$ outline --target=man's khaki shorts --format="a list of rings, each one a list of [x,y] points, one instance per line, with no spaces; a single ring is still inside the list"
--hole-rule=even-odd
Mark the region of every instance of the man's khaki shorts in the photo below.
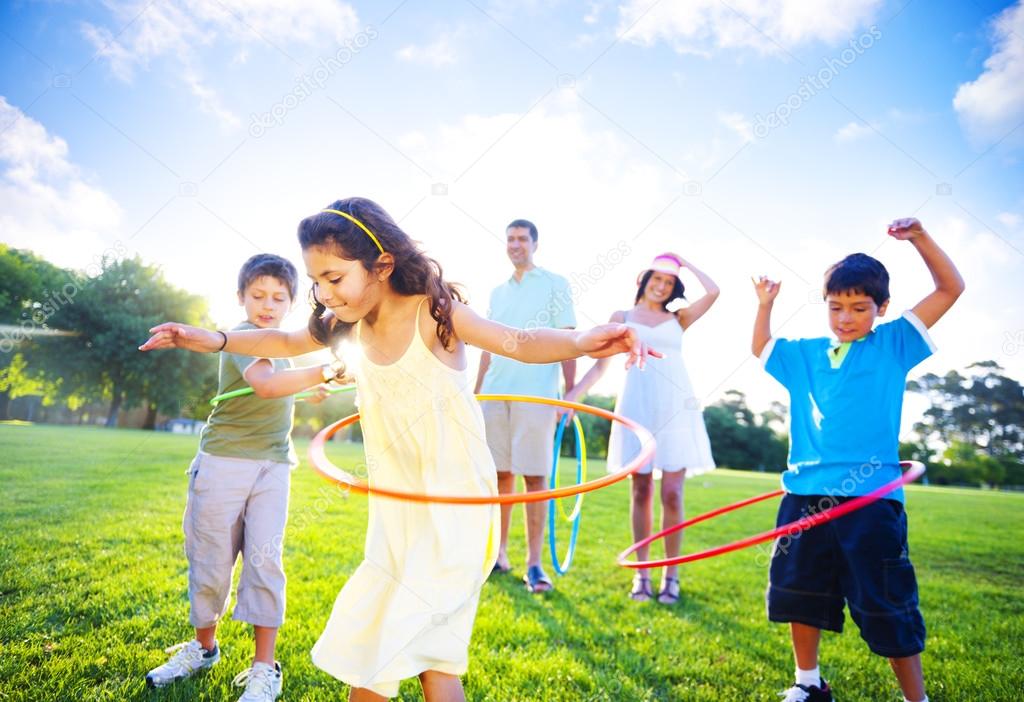
[[[487,442],[496,465],[498,472],[511,472],[516,475],[548,477],[551,468],[553,452],[553,437],[556,425],[557,411],[555,407],[522,402],[484,401],[481,405],[484,416]]]

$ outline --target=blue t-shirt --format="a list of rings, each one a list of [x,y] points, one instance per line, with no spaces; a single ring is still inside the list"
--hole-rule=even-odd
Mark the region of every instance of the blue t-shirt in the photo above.
[[[900,319],[876,327],[871,333],[851,345],[840,365],[834,369],[829,357],[832,341],[827,338],[803,339],[771,339],[761,354],[765,370],[789,390],[791,422],[788,470],[782,475],[782,485],[787,492],[803,495],[853,496],[866,494],[900,476],[898,442],[902,406],[907,372],[934,352],[935,348],[924,325],[912,311],[906,311]],[[887,494],[888,499],[903,501],[903,489]]]
[[[569,283],[565,278],[539,267],[535,267],[525,273],[519,282],[513,276],[492,291],[487,318],[514,328],[529,331],[539,328],[574,328],[576,323]],[[493,354],[481,386],[481,393],[502,394],[522,394],[553,398],[558,396],[560,363],[544,364],[529,364],[516,361],[501,355]],[[513,348],[517,340],[512,335],[502,343],[509,351]]]

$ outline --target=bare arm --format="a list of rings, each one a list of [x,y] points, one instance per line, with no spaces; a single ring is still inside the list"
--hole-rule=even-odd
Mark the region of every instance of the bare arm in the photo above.
[[[179,348],[197,352],[215,352],[221,350],[239,354],[271,358],[278,358],[299,356],[322,348],[306,328],[290,331],[275,329],[266,329],[235,331],[214,331],[168,321],[150,329],[152,336],[138,348],[143,351],[172,348]],[[226,343],[221,347],[226,337]]]
[[[634,330],[625,325],[606,324],[584,331],[544,328],[530,330],[513,328],[481,317],[461,302],[453,305],[452,320],[457,336],[464,342],[493,353],[503,355],[525,363],[552,363],[585,355],[598,358],[624,353],[628,353],[627,368],[636,363],[643,367],[648,356],[662,357],[660,353],[650,349],[641,341]]]
[[[691,264],[680,258],[684,266],[692,272],[704,288],[705,294],[700,298],[678,311],[677,315],[683,328],[686,329],[703,316],[711,307],[720,295],[720,288],[709,276]]]
[[[755,319],[751,349],[754,356],[759,357],[771,338],[770,319],[774,301],[778,294],[781,286],[781,282],[772,281],[763,276],[758,280],[754,281],[755,289],[759,302],[757,314]]]
[[[481,354],[477,377],[474,390],[474,394],[479,394],[481,389],[483,380],[489,367],[491,359],[491,354],[487,351],[483,351]]]
[[[564,380],[565,393],[569,393],[575,385],[575,381],[577,364],[577,359],[569,359],[561,362],[561,366]]]
[[[965,289],[965,284],[954,263],[923,228],[920,222],[912,217],[894,221],[889,229],[889,234],[895,238],[910,241],[920,254],[933,278],[935,290],[919,302],[912,310],[925,326],[930,328],[950,309]]]
[[[271,362],[264,357],[255,361],[247,367],[242,375],[253,389],[256,396],[266,399],[289,396],[323,383],[323,366],[311,366],[300,368],[275,370]]]
[[[596,361],[579,382],[566,392],[565,400],[577,402],[581,400],[606,372],[610,359],[606,358],[601,358]],[[620,311],[616,311],[610,316],[609,323],[623,323],[625,319],[625,315]]]

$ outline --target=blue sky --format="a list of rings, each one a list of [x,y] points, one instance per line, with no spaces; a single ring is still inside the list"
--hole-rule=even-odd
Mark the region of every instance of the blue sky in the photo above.
[[[577,309],[581,325],[600,323],[631,302],[635,276],[658,251],[675,250],[709,273],[724,288],[721,301],[684,340],[693,383],[708,403],[730,387],[744,390],[758,408],[784,396],[747,353],[754,301],[748,277],[764,273],[784,280],[775,323],[780,335],[824,335],[828,330],[817,293],[823,268],[852,250],[874,252],[893,273],[893,312],[910,307],[929,290],[929,276],[910,246],[885,239],[885,224],[896,217],[916,215],[962,267],[969,291],[933,332],[941,352],[918,370],[939,372],[990,358],[1024,378],[1024,186],[1024,13],[1019,2],[721,0],[593,2],[408,2],[113,0],[103,3],[14,3],[0,8],[0,214],[3,240],[66,264],[83,266],[115,245],[161,265],[174,283],[207,297],[219,323],[234,321],[233,277],[242,260],[262,249],[300,260],[294,234],[297,220],[339,197],[360,194],[380,201],[468,289],[473,304],[483,312],[489,289],[511,273],[502,245],[504,224],[517,216],[534,219],[541,231],[537,262],[582,283]],[[611,373],[600,389],[613,392],[620,377]]]

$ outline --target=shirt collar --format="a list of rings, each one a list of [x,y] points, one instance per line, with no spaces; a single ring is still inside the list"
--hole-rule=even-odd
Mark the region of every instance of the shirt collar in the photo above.
[[[530,277],[534,277],[541,274],[541,271],[540,267],[535,265],[533,268],[527,271],[523,274],[522,279],[517,281],[514,273],[509,277],[508,282],[514,284],[520,284],[528,278]]]

